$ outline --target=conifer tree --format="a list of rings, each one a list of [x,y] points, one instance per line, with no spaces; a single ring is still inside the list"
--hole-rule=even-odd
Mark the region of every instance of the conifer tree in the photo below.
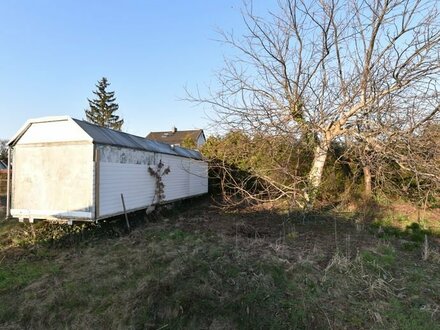
[[[85,109],[86,117],[87,121],[105,127],[117,130],[121,130],[124,120],[119,118],[119,116],[114,114],[118,110],[119,106],[115,101],[116,100],[114,91],[110,92],[106,90],[110,84],[107,79],[108,78],[103,77],[95,86],[97,87],[97,90],[92,92],[96,95],[96,98],[91,100],[87,99],[89,103],[89,109]]]
[[[8,160],[8,156],[7,145],[8,140],[0,140],[0,161],[4,161],[6,164]]]

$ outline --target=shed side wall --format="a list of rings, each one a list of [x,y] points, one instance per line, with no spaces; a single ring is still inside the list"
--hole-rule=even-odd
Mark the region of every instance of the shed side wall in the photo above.
[[[123,193],[127,211],[141,208],[145,208],[152,204],[155,192],[155,182],[148,172],[148,166],[153,166],[156,161],[154,153],[126,148],[99,145],[98,148],[100,162],[99,169],[99,208],[98,217],[101,218],[123,212],[121,195]]]
[[[208,165],[205,161],[191,160],[190,173],[189,177],[190,181],[190,195],[198,195],[208,193]]]
[[[100,162],[100,179],[99,196],[100,200],[99,207],[99,217],[103,217],[123,212],[121,196],[123,194],[127,211],[146,207],[152,204],[154,195],[155,183],[153,179],[148,173],[146,165],[130,164],[106,163]]]
[[[169,166],[170,170],[168,174],[162,177],[162,180],[164,184],[164,192],[165,196],[164,200],[168,201],[185,198],[190,196],[189,178],[190,168],[190,159],[186,158],[163,154],[160,158],[161,158],[165,168]]]
[[[198,161],[187,158],[165,154],[155,153],[112,146],[97,146],[100,160],[99,169],[99,219],[124,212],[123,211],[121,196],[123,193],[127,211],[145,208],[155,203],[156,180],[148,171],[149,166],[155,171],[160,160],[164,165],[163,169],[169,167],[171,172],[161,177],[164,185],[164,201],[171,201],[186,198],[207,192],[207,164],[202,161]],[[194,165],[194,172],[190,167]]]

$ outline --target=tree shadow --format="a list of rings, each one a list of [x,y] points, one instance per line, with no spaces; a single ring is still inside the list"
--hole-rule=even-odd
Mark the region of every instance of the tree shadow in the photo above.
[[[145,211],[140,211],[128,214],[132,232],[141,228],[178,229],[190,232],[224,237],[232,242],[239,240],[251,245],[256,242],[270,248],[287,242],[291,249],[295,247],[300,251],[311,251],[318,247],[330,256],[339,249],[347,249],[348,244],[353,252],[374,241],[383,239],[390,240],[395,238],[412,242],[417,246],[424,240],[424,235],[437,235],[439,234],[425,229],[415,222],[403,229],[377,220],[381,218],[383,210],[374,205],[372,210],[366,209],[351,213],[337,212],[331,209],[318,209],[309,211],[271,207],[260,204],[224,209],[218,207],[208,195],[160,206],[155,212],[146,216]],[[84,247],[105,240],[111,240],[130,235],[123,215],[93,223],[76,223],[72,226],[55,224],[47,222],[39,222],[34,224],[20,223],[15,219],[0,222],[0,258],[18,258],[40,248],[59,250]]]
[[[41,220],[37,220],[33,223],[26,222],[20,223],[18,219],[12,218],[3,221],[5,215],[0,213],[1,218],[0,223],[0,261],[4,257],[18,258],[30,251],[34,251],[40,248],[61,250],[76,247],[80,247],[94,244],[99,241],[114,239],[130,235],[131,231],[147,226],[153,223],[160,223],[164,218],[167,222],[169,217],[176,217],[181,212],[187,209],[194,209],[199,205],[209,203],[209,199],[205,196],[202,196],[167,204],[158,205],[152,213],[146,214],[146,209],[128,213],[128,217],[130,228],[128,230],[124,214],[93,222],[75,222],[71,225]]]

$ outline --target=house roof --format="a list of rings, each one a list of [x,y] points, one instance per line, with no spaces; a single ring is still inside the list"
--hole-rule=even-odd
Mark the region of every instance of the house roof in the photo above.
[[[181,144],[185,139],[189,138],[196,142],[201,134],[204,136],[203,130],[201,128],[196,130],[186,130],[178,131],[180,130],[171,131],[151,132],[147,135],[147,139],[153,140],[170,144]]]
[[[11,139],[7,144],[11,146],[15,145],[18,141],[33,124],[52,122],[66,121],[78,126],[86,133],[87,140],[97,144],[118,146],[147,151],[174,155],[201,160],[202,156],[198,151],[186,149],[178,146],[173,147],[168,144],[147,139],[142,137],[103,127],[81,120],[75,119],[68,116],[60,116],[56,117],[47,117],[28,120],[24,125]]]

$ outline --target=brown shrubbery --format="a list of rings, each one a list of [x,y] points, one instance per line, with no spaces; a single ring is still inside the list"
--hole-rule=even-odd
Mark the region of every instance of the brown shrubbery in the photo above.
[[[210,183],[211,191],[220,192],[223,197],[223,201],[229,204],[248,202],[275,200],[286,198],[291,201],[291,206],[303,206],[302,192],[306,187],[306,178],[311,165],[314,147],[312,138],[293,138],[260,134],[253,137],[239,130],[230,132],[223,136],[210,137],[201,151],[210,162]],[[414,148],[406,160],[396,161],[391,152],[387,154],[368,151],[368,162],[372,183],[372,196],[366,196],[365,188],[365,153],[359,153],[360,145],[337,142],[332,143],[328,160],[324,170],[323,181],[317,196],[321,205],[348,203],[366,198],[383,197],[394,199],[400,198],[408,201],[426,206],[434,206],[438,203],[439,185],[436,170],[440,165],[438,142],[438,126],[434,126],[427,131],[413,137],[411,144]],[[394,145],[393,148],[404,148],[404,145]],[[425,158],[417,163],[417,158]],[[431,167],[425,169],[427,163]]]

